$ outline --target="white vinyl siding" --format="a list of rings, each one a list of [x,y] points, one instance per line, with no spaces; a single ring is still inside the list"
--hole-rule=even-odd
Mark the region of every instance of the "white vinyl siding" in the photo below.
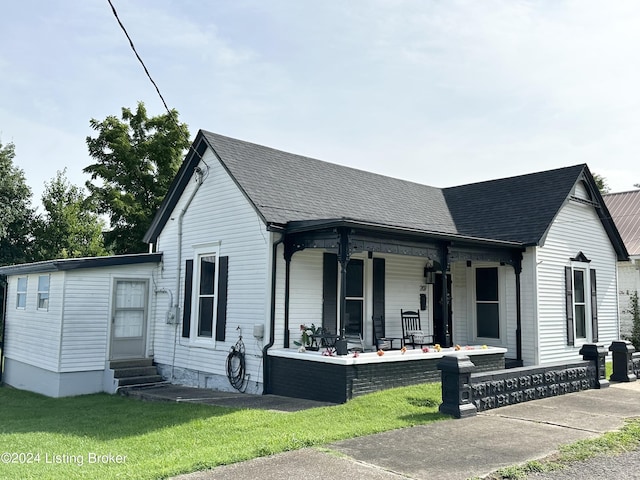
[[[291,343],[300,339],[300,324],[322,326],[322,294],[323,256],[324,250],[310,248],[294,254],[291,265],[290,316],[289,330]],[[385,334],[390,337],[401,337],[402,333],[400,318],[400,310],[419,310],[420,306],[419,299],[420,287],[424,282],[423,270],[426,261],[422,258],[387,254],[374,254],[374,258],[385,258]],[[364,261],[364,297],[363,336],[366,345],[370,345],[373,339],[372,324],[372,260],[363,256],[358,258]],[[420,312],[423,331],[432,334],[432,323],[433,299],[431,286],[428,286],[428,309]],[[278,298],[284,299],[284,260],[278,264],[278,291],[282,293]],[[276,319],[284,319],[284,306],[279,302]],[[276,324],[276,333],[283,328],[283,322]],[[277,347],[283,343],[276,343]]]
[[[71,372],[103,370],[107,361],[110,329],[112,282],[114,276],[130,276],[132,271],[138,277],[150,278],[155,264],[136,264],[138,265],[106,267],[95,269],[80,269],[46,274],[50,278],[49,287],[48,310],[37,309],[35,304],[39,274],[30,275],[28,298],[34,299],[33,304],[25,310],[12,310],[7,312],[5,347],[5,355],[9,358],[53,372]],[[9,295],[16,296],[17,277],[9,277]]]
[[[571,260],[581,251],[591,262],[588,267],[597,271],[597,280],[598,343],[607,344],[618,338],[616,263],[616,256],[612,246],[593,207],[570,200],[561,210],[550,228],[543,246],[538,248],[537,257],[538,299],[537,305],[538,317],[538,326],[539,364],[579,358],[579,342],[574,346],[567,345],[567,334],[564,267],[571,265]],[[523,336],[523,341],[532,342]],[[589,302],[589,291],[587,291],[587,302]]]
[[[31,365],[58,372],[61,335],[63,281],[64,273],[58,272],[51,274],[52,281],[50,291],[49,310],[38,310],[36,304],[38,284],[38,274],[33,274],[19,277],[27,279],[26,301],[26,309],[8,309],[6,316],[4,355],[9,358]],[[18,277],[8,277],[8,292],[9,298],[17,298],[17,291]]]
[[[289,316],[290,347],[294,346],[293,341],[299,341],[300,335],[300,324],[309,325],[313,324],[317,327],[322,325],[323,303],[322,293],[323,263],[322,249],[307,249],[294,254],[291,262]],[[284,299],[284,275],[285,265],[283,260],[278,267],[282,273],[282,294],[279,298]],[[282,322],[276,328],[276,332],[282,330],[284,326]],[[281,310],[283,314],[280,318],[284,321],[284,310]]]
[[[199,167],[204,171],[208,169],[204,180],[183,217],[182,244],[178,246],[178,223],[180,214],[197,185],[193,181],[187,186],[175,208],[174,212],[159,236],[157,246],[163,253],[163,274],[157,278],[156,288],[170,291],[174,302],[179,306],[178,325],[166,324],[169,295],[159,296],[152,321],[154,325],[153,340],[155,362],[165,365],[175,365],[178,369],[186,369],[206,375],[218,375],[225,380],[218,386],[230,388],[226,376],[225,362],[230,348],[242,334],[246,349],[247,372],[253,386],[257,381],[262,382],[262,346],[267,343],[269,332],[271,276],[268,269],[272,246],[272,236],[253,207],[211,151],[207,150]],[[185,278],[185,260],[193,260],[195,272],[197,259],[193,256],[196,247],[217,242],[219,257],[228,256],[228,269],[226,323],[226,341],[212,342],[204,348],[181,336]],[[257,341],[252,335],[255,324],[265,325],[264,340]],[[181,250],[181,266],[177,265],[179,246]],[[192,307],[191,318],[198,313]],[[181,278],[175,279],[179,268]],[[203,379],[201,386],[209,386]]]

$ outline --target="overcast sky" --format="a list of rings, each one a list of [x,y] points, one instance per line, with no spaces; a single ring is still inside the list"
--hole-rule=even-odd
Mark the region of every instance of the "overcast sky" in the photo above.
[[[439,187],[444,187],[583,163],[606,178],[613,191],[631,190],[640,180],[640,2],[633,0],[600,1],[432,0],[228,0],[224,1],[112,0],[121,19],[170,107],[177,109],[193,136],[204,129],[271,147]],[[101,120],[143,100],[150,115],[163,113],[162,103],[135,57],[106,0],[23,0],[3,3],[0,26],[0,142],[16,144],[16,164],[24,170],[37,204],[45,182],[66,166],[71,182],[82,185],[88,178],[81,170],[92,162],[85,143],[91,117]]]

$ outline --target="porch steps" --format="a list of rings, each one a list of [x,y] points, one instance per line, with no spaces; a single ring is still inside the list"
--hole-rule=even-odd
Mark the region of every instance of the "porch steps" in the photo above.
[[[126,387],[146,385],[145,386],[163,383],[164,379],[159,374],[157,368],[153,363],[153,358],[147,358],[143,359],[119,360],[110,362],[110,368],[114,373],[114,378],[118,383],[118,388],[128,386]]]

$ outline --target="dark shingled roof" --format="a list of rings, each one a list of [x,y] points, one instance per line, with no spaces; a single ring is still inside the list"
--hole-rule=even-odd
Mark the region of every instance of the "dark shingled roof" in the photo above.
[[[576,182],[582,175],[586,165],[577,165],[569,167],[448,188],[444,189],[444,196],[459,233],[484,238],[518,242],[527,245],[537,244],[545,234],[553,219],[569,196]]]
[[[587,166],[579,165],[542,172],[442,189],[393,178],[285,152],[201,130],[194,141],[192,152],[186,158],[145,237],[145,242],[154,242],[169,218],[200,159],[195,150],[201,154],[209,147],[267,224],[286,227],[294,222],[318,222],[340,219],[367,223],[381,227],[406,229],[440,238],[470,237],[487,241],[511,242],[520,245],[535,245],[542,241],[554,218],[579,180],[585,180],[599,202],[600,197]],[[612,222],[597,208],[606,230],[620,256],[625,256],[624,247]]]
[[[455,233],[455,226],[449,213],[441,189],[398,179],[297,155],[203,131],[204,136],[221,161],[263,217],[267,223],[285,224],[290,221],[344,218],[371,222],[391,226],[398,226],[433,232]]]
[[[640,255],[640,190],[608,194],[603,196],[607,207],[613,219],[630,255]]]

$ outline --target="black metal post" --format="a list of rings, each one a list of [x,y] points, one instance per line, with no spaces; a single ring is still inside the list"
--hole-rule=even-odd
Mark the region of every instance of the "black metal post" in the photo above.
[[[600,389],[609,387],[609,382],[606,378],[605,367],[605,359],[608,351],[603,347],[593,344],[586,344],[581,347],[579,352],[583,357],[584,360],[588,360],[594,362],[595,364],[597,375],[596,382],[594,388]]]
[[[340,337],[344,337],[345,333],[346,300],[347,267],[350,258],[349,239],[348,231],[345,229],[341,229],[340,234],[340,245],[338,258],[341,268],[340,273],[341,277],[340,288],[340,305],[339,328],[337,333]]]
[[[449,307],[450,297],[448,283],[447,273],[449,269],[449,244],[444,243],[441,248],[440,262],[442,271],[442,330],[441,328],[444,343],[443,347],[451,347],[451,333],[449,330]]]
[[[517,360],[521,366],[522,363],[522,332],[521,301],[521,283],[522,261],[522,254],[518,253],[514,260],[514,265],[516,288],[516,352]]]
[[[623,382],[631,382],[636,380],[637,378],[633,371],[633,362],[632,358],[635,351],[634,346],[628,341],[614,341],[608,349],[612,352],[613,362],[613,372],[609,380]]]
[[[457,418],[463,418],[477,415],[477,407],[472,403],[471,386],[471,373],[475,370],[475,366],[467,356],[444,356],[436,366],[441,372],[442,394],[442,404],[438,407],[441,413],[453,415]]]

